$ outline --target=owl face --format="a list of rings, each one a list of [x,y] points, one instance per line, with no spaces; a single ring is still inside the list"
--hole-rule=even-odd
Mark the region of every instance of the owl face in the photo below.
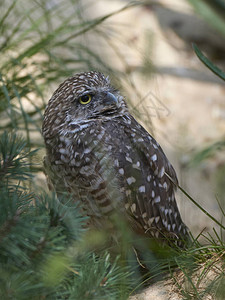
[[[90,120],[101,118],[112,118],[116,116],[125,114],[127,112],[127,108],[123,98],[116,89],[111,86],[109,79],[99,72],[91,71],[93,72],[81,73],[64,81],[54,93],[48,104],[44,117],[44,128],[53,128],[58,130],[60,126],[64,126],[72,124],[78,124]],[[45,126],[47,122],[49,126]]]
[[[108,118],[115,116],[121,113],[123,106],[121,108],[121,104],[123,104],[123,99],[120,95],[118,91],[116,91],[113,87],[109,86],[101,86],[100,85],[93,87],[89,86],[87,90],[87,88],[82,89],[84,92],[74,93],[74,99],[71,99],[70,104],[68,111],[68,115],[73,121],[78,122],[92,119],[101,118],[105,117]]]

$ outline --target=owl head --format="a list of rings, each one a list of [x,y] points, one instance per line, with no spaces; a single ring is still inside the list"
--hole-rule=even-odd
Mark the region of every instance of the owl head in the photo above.
[[[95,71],[90,72],[85,72],[77,74],[74,76],[69,78],[63,82],[53,94],[47,105],[44,116],[43,127],[43,136],[53,134],[53,130],[60,130],[61,127],[65,127],[71,124],[77,124],[100,118],[102,119],[106,118],[107,119],[122,115],[128,111],[124,99],[120,94],[118,90],[111,86],[109,78],[104,76],[102,73]]]

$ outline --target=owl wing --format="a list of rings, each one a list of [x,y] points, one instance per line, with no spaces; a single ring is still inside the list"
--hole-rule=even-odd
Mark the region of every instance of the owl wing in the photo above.
[[[120,162],[125,176],[124,183],[126,187],[125,193],[126,197],[126,208],[127,212],[144,231],[146,233],[158,237],[161,235],[172,236],[182,238],[187,235],[187,229],[181,218],[175,199],[175,193],[176,187],[174,184],[178,183],[175,171],[160,146],[138,122],[134,118],[130,116],[128,120],[124,122],[123,128],[126,138],[126,145],[127,151],[123,152],[123,157],[120,156]]]

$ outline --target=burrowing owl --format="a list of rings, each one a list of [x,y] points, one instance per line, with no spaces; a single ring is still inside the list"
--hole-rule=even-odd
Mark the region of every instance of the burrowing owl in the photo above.
[[[74,201],[79,200],[84,214],[88,216],[91,223],[100,228],[105,220],[113,213],[121,213],[133,230],[141,234],[157,238],[168,237],[179,240],[184,239],[188,236],[188,230],[181,218],[175,199],[175,186],[173,182],[177,183],[176,173],[160,146],[156,141],[134,118],[129,112],[124,98],[115,88],[111,86],[109,78],[98,72],[92,71],[91,72],[81,73],[69,78],[61,84],[50,99],[45,112],[42,130],[46,146],[47,154],[44,160],[46,172],[59,198],[62,193],[67,192],[73,197]]]

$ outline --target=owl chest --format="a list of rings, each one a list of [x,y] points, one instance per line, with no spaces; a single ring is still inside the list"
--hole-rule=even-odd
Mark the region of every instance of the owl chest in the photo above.
[[[77,136],[69,137],[61,137],[59,141],[48,151],[48,155],[50,163],[50,177],[57,191],[58,189],[63,190],[68,192],[73,195],[73,198],[82,201],[86,209],[89,210],[90,214],[98,214],[98,208],[93,199],[91,192],[95,189],[99,188],[98,186],[103,177],[105,177],[103,163],[106,155],[105,154],[104,146],[99,139],[91,138],[89,133],[86,137],[83,133]]]
[[[140,163],[134,152],[130,144],[130,139],[118,128],[114,126],[108,126],[108,128],[91,126],[73,135],[68,135],[61,137],[54,147],[51,148],[52,165],[53,173],[58,175],[55,181],[55,185],[73,194],[73,198],[80,200],[90,215],[100,215],[104,210],[108,212],[113,208],[118,207],[118,203],[124,202],[126,198],[130,195],[130,190],[137,189],[133,186],[136,185],[134,178],[134,174],[138,173],[136,177],[141,179],[141,170]]]
[[[66,164],[52,164],[50,169],[49,176],[57,194],[60,200],[61,195],[67,193],[75,202],[79,202],[81,204],[80,207],[84,215],[100,217],[102,214],[96,202],[92,196],[92,192],[96,185],[96,174],[93,174],[93,171],[90,166],[83,164],[79,167],[74,166],[70,166],[69,162]]]

